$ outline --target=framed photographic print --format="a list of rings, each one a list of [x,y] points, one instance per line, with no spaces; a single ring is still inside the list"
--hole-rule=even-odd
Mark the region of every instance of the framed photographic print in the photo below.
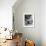
[[[24,14],[23,18],[24,16],[23,21],[24,27],[34,27],[34,15],[30,14]]]

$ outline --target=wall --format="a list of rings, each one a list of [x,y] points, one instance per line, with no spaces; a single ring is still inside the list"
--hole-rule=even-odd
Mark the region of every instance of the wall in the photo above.
[[[46,0],[42,0],[41,3],[41,15],[40,22],[41,24],[40,23],[41,27],[41,34],[42,46],[46,46]]]
[[[3,28],[5,27],[8,28],[9,30],[11,30],[13,25],[12,25],[13,21],[12,21],[12,15],[14,15],[12,14],[12,6],[14,5],[15,2],[16,2],[16,0],[0,0],[0,28],[3,27]],[[10,35],[10,33],[8,33],[8,30],[7,33],[1,29],[0,30],[1,33],[3,31],[3,33],[2,34],[0,34],[0,38],[5,38],[5,35]],[[5,33],[4,32],[5,32]]]
[[[12,29],[12,8],[13,4],[17,1],[15,0],[0,0],[0,27],[6,27],[10,29]]]
[[[36,46],[41,46],[41,30],[40,23],[41,25],[40,19],[40,15],[41,11],[40,13],[41,9],[40,11],[41,7],[41,1],[39,0],[23,0],[17,7],[13,7],[14,16],[15,22],[14,21],[15,27],[16,30],[17,28],[18,32],[22,32],[23,34],[24,39],[27,39],[25,38],[33,40],[35,42]],[[32,28],[30,27],[31,28],[25,27],[23,25],[23,14],[25,13],[32,13],[35,17],[35,22],[34,26],[36,26]],[[16,6],[15,4],[14,6]]]

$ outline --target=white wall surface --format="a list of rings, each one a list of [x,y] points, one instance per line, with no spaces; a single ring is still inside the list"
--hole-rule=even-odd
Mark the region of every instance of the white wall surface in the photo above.
[[[41,46],[41,36],[40,32],[41,34],[40,21],[40,11],[41,7],[40,9],[41,5],[40,0],[22,0],[24,1],[19,4],[21,5],[19,5],[12,10],[14,10],[14,14],[15,24],[15,28],[19,31],[17,32],[22,32],[23,34],[24,39],[27,39],[25,38],[29,39],[34,40],[34,41],[36,45],[37,46]],[[23,25],[23,14],[25,13],[32,13],[35,17],[35,25],[33,26],[36,26],[32,28],[30,27],[31,28],[25,27]],[[14,6],[16,6],[15,4]]]
[[[37,46],[46,46],[46,0],[23,0],[20,4],[19,6],[18,4],[17,8],[15,4],[13,10],[14,11],[14,15],[15,19],[14,17],[15,21],[15,29],[19,30],[18,31],[18,32],[22,32],[24,35],[23,36],[26,40],[26,38],[29,39],[34,40],[36,45]],[[33,28],[29,28],[23,27],[23,14],[25,13],[33,13],[35,17],[35,27]]]
[[[0,0],[0,27],[4,27],[3,28],[5,27],[9,29],[10,30],[11,30],[13,25],[11,24],[13,23],[12,18],[12,14],[13,16],[12,11],[12,7],[16,1],[17,0]],[[8,33],[9,36],[11,35],[9,33],[11,32],[7,33],[9,32],[5,33],[7,32],[4,33],[4,31],[1,35],[0,33],[0,38],[4,38],[6,36],[4,35]],[[2,31],[3,30],[0,31],[1,33]],[[10,37],[8,37],[8,38],[9,38]]]
[[[41,25],[41,34],[42,42],[42,46],[46,46],[46,0],[42,0],[41,3],[41,17],[40,21]]]
[[[0,27],[8,27],[6,28],[12,29],[12,7],[16,1],[17,0],[0,0]]]

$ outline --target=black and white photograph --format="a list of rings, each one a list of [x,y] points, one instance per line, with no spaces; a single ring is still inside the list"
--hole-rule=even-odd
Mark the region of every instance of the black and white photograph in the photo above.
[[[34,16],[31,14],[25,14],[24,17],[24,27],[33,27],[34,25]]]

